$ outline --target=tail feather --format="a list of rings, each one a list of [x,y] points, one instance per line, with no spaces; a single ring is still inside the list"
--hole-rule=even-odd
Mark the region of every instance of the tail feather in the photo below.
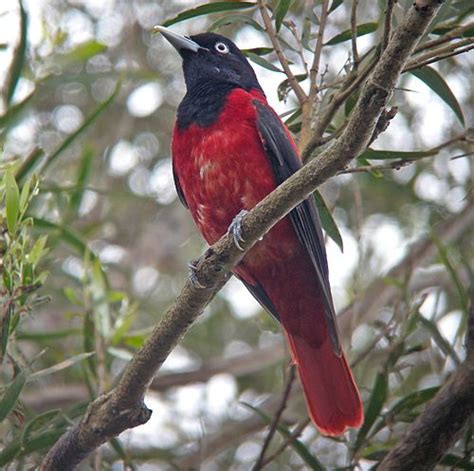
[[[363,421],[363,409],[359,393],[344,353],[337,357],[333,350],[328,338],[318,347],[311,346],[303,337],[287,333],[288,339],[293,360],[297,366],[304,393],[311,419],[317,427],[323,434],[331,436],[341,435],[349,427],[360,427]]]

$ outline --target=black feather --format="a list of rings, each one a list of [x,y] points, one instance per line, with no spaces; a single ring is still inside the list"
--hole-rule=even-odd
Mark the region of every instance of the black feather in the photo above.
[[[328,265],[324,242],[319,215],[314,199],[310,196],[288,214],[299,240],[309,254],[316,273],[320,290],[324,300],[326,320],[331,341],[336,354],[340,354],[341,349],[329,282]],[[257,123],[258,131],[267,155],[271,163],[277,183],[280,184],[301,168],[302,164],[278,116],[269,106],[258,100],[253,100],[257,111]]]

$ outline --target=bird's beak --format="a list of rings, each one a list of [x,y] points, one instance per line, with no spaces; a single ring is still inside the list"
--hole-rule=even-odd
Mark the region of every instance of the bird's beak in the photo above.
[[[160,32],[171,45],[180,53],[184,50],[188,50],[196,53],[200,49],[204,49],[198,44],[194,41],[187,37],[177,34],[162,26],[156,25],[154,28],[154,32]]]

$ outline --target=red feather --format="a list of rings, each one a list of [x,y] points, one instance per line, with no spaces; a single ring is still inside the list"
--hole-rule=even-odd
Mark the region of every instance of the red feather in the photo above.
[[[357,427],[362,423],[363,413],[359,394],[344,354],[338,355],[334,352],[328,335],[322,297],[310,258],[298,238],[288,216],[280,222],[259,242],[252,248],[234,271],[246,283],[262,287],[278,314],[286,333],[293,360],[297,365],[311,418],[323,434],[340,435],[348,427]],[[183,130],[175,127],[172,146],[174,172],[195,222],[209,244],[214,243],[225,233],[236,214],[243,209],[249,210],[276,187],[274,174],[257,129],[257,117],[254,99],[266,103],[264,96],[257,91],[249,93],[237,87],[230,93],[216,123],[203,127],[193,124]]]

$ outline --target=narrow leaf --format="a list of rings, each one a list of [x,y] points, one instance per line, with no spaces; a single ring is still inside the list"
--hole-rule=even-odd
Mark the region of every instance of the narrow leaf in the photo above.
[[[12,169],[8,168],[5,174],[6,205],[6,215],[8,232],[12,235],[15,231],[19,215],[20,203],[20,198],[19,189],[14,176]]]
[[[244,24],[248,25],[252,27],[258,31],[263,32],[264,28],[261,27],[259,23],[258,23],[249,16],[240,14],[230,14],[220,18],[211,25],[208,29],[208,31],[213,32],[217,31],[223,27],[228,26],[234,24]]]
[[[363,153],[357,159],[373,160],[389,160],[393,159],[406,160],[414,160],[435,155],[439,152],[431,150],[423,151],[401,151],[379,150],[371,149],[369,148]]]
[[[27,176],[35,170],[38,166],[44,156],[44,151],[40,148],[36,147],[26,158],[21,164],[17,170],[15,176],[18,182],[21,184]]]
[[[31,374],[28,378],[28,381],[37,379],[41,377],[61,371],[74,365],[79,362],[92,356],[96,353],[94,352],[85,352],[87,353],[82,353],[74,356],[57,364]]]
[[[68,136],[66,138],[53,154],[49,155],[44,165],[44,170],[50,166],[59,156],[59,155],[71,145],[75,139],[79,137],[90,125],[94,123],[97,118],[102,114],[115,99],[120,89],[120,82],[118,82],[116,87],[111,96],[101,103],[99,105],[85,120],[83,124],[74,132]]]
[[[72,211],[75,213],[77,213],[84,194],[84,190],[86,185],[89,180],[91,173],[92,169],[92,165],[94,154],[93,150],[90,148],[86,148],[83,153],[79,168],[75,191],[72,193],[70,202]]]
[[[462,110],[455,96],[442,76],[433,68],[428,66],[425,66],[418,69],[411,70],[410,73],[422,81],[438,95],[453,111],[463,126],[465,126],[465,121]]]
[[[279,0],[274,15],[275,19],[276,30],[278,33],[280,29],[283,21],[287,13],[292,2],[292,0]]]
[[[8,75],[6,99],[8,104],[11,102],[22,72],[26,55],[28,21],[28,17],[23,5],[22,1],[19,1],[20,13],[20,36],[18,44],[15,49],[12,63]]]
[[[26,377],[24,373],[20,371],[17,375],[6,391],[0,403],[0,423],[7,417],[14,408],[20,394],[24,386],[26,381]]]
[[[303,461],[310,467],[309,469],[316,471],[325,471],[325,468],[320,462],[308,449],[299,439],[294,439],[290,444],[298,454]],[[273,421],[273,417],[270,416],[261,410],[245,402],[241,402],[241,404],[253,411],[257,413],[263,420],[263,421],[269,425],[271,425]],[[281,424],[277,426],[277,429],[284,438],[288,438],[292,435],[290,430],[286,427]]]
[[[37,431],[43,428],[47,425],[61,413],[61,409],[55,409],[43,413],[38,415],[29,421],[25,426],[22,433],[21,438],[21,442],[25,443],[33,432]]]
[[[368,22],[370,23],[365,23],[357,26],[356,31],[356,35],[359,37],[373,32],[377,30],[378,26],[378,22]],[[338,34],[329,40],[325,45],[328,46],[334,45],[342,42],[350,40],[353,35],[350,29]]]
[[[337,225],[330,211],[321,195],[317,190],[313,194],[319,214],[321,220],[321,224],[326,233],[338,246],[343,253],[343,240]]]
[[[359,450],[372,426],[380,413],[386,400],[388,387],[388,376],[386,370],[377,374],[372,391],[371,395],[366,406],[364,422],[357,435],[354,446],[354,450]]]
[[[264,68],[271,71],[275,72],[284,73],[281,69],[277,67],[270,62],[257,55],[250,52],[247,52],[247,56],[251,61]]]
[[[17,332],[15,336],[17,340],[25,340],[39,342],[50,342],[54,340],[58,340],[63,339],[67,337],[74,336],[78,337],[81,333],[81,330],[77,328],[72,328],[68,329],[64,329],[60,330],[28,332],[25,331]]]
[[[186,20],[200,16],[209,14],[240,9],[246,9],[255,7],[257,3],[251,2],[247,2],[223,1],[221,2],[206,3],[195,8],[190,9],[180,13],[175,17],[164,22],[162,25],[166,27],[177,23]]]
[[[76,47],[70,51],[62,55],[57,58],[58,63],[63,66],[66,66],[70,64],[75,64],[79,62],[84,62],[98,54],[99,54],[107,50],[107,46],[95,40],[91,40],[84,43],[80,44]]]

